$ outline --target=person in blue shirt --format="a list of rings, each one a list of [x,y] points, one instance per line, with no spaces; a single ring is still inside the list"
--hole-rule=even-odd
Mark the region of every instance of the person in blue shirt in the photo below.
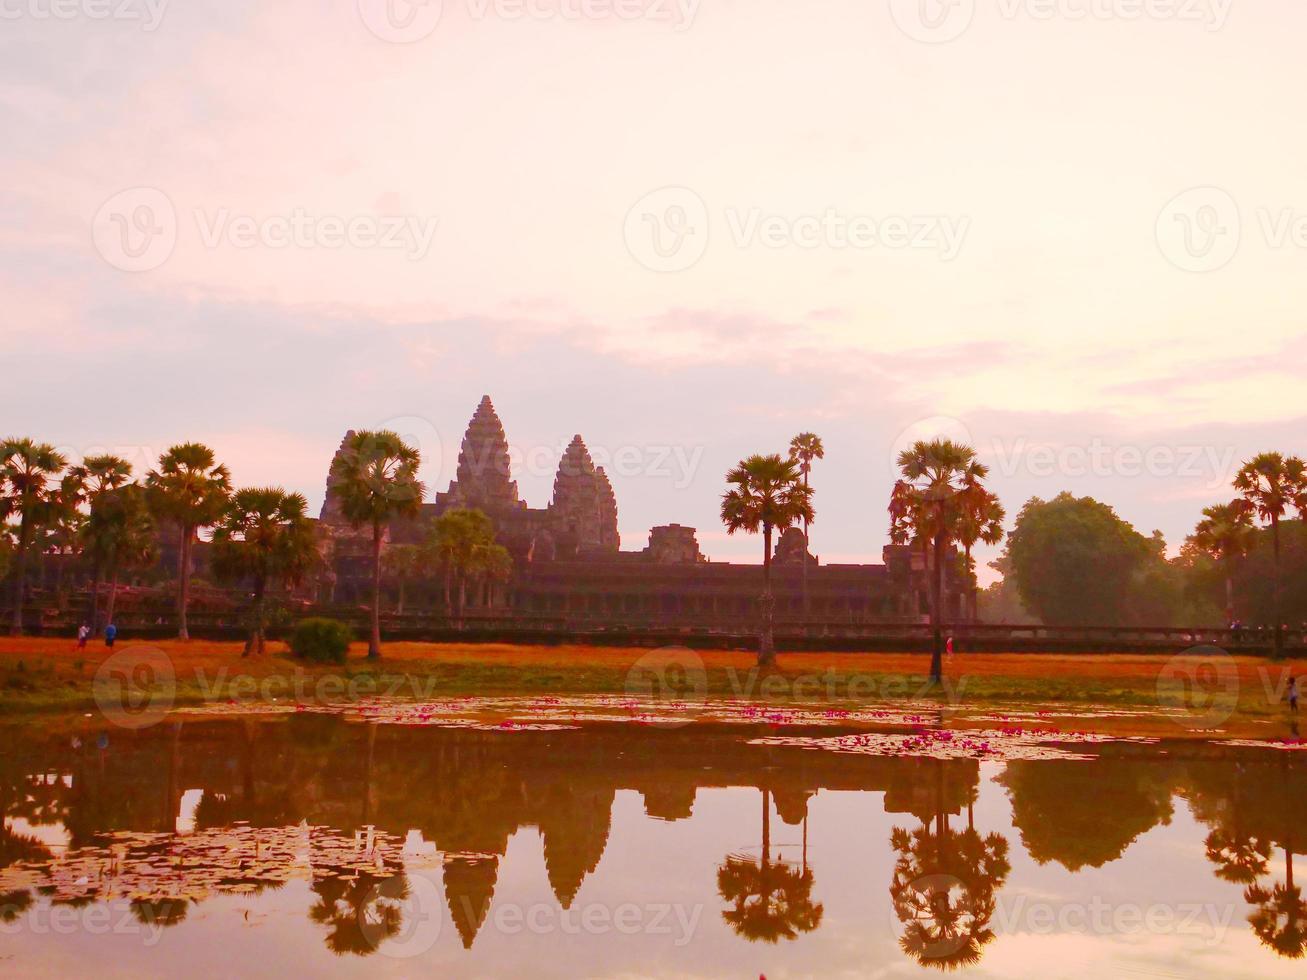
[[[111,622],[105,628],[104,633],[105,645],[110,648],[113,648],[117,633],[117,627]]]

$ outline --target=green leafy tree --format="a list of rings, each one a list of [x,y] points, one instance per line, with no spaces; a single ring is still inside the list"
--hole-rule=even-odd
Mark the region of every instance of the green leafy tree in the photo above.
[[[903,477],[896,489],[899,499],[890,501],[892,524],[897,508],[907,507],[916,533],[928,530],[932,539],[933,559],[931,572],[932,684],[942,681],[943,632],[943,583],[946,554],[950,543],[956,540],[959,505],[965,494],[977,494],[983,487],[981,482],[989,470],[977,461],[974,449],[950,440],[919,441],[899,454],[897,462]]]
[[[187,619],[193,546],[200,528],[210,527],[220,518],[226,508],[230,492],[230,476],[226,466],[217,463],[213,450],[197,442],[173,446],[160,457],[158,468],[149,472],[146,482],[151,508],[158,518],[169,521],[177,528],[179,539],[177,607],[180,639],[189,640]]]
[[[810,477],[813,461],[824,459],[824,446],[820,437],[812,433],[804,432],[794,437],[790,444],[790,457],[798,462],[805,489],[810,486]],[[805,552],[802,568],[802,596],[805,615],[809,607],[808,578],[808,555],[810,548],[809,527],[812,520],[805,518],[803,524]]]
[[[95,504],[104,494],[121,488],[132,479],[132,466],[126,459],[110,454],[99,454],[86,457],[75,469],[83,481],[85,502],[94,510]],[[99,596],[103,573],[103,566],[92,553],[91,557],[92,581],[88,622],[94,630],[99,628]]]
[[[495,532],[493,522],[485,513],[476,509],[453,508],[441,515],[433,526],[428,544],[428,551],[444,569],[446,608],[457,622],[461,624],[466,601],[468,581],[480,571],[487,549],[495,547]]]
[[[1277,658],[1283,655],[1283,621],[1281,608],[1282,590],[1280,524],[1290,509],[1296,509],[1300,515],[1307,511],[1307,465],[1298,457],[1285,457],[1276,451],[1258,455],[1244,464],[1235,476],[1233,487],[1271,530],[1273,553],[1272,611],[1274,619],[1274,653]]]
[[[149,567],[157,558],[157,528],[146,498],[146,491],[138,484],[133,483],[110,490],[105,490],[96,496],[82,534],[84,551],[90,556],[94,565],[109,577],[110,589],[106,607],[106,622],[113,620],[120,575],[125,571]]]
[[[774,624],[774,607],[772,591],[772,534],[813,518],[810,487],[803,483],[798,461],[774,455],[752,455],[742,461],[727,474],[728,491],[722,496],[721,517],[729,535],[739,532],[762,533],[764,550],[763,563],[764,592],[762,599],[762,623],[757,664],[764,666],[775,663]]]
[[[14,559],[13,588],[12,635],[21,635],[23,631],[23,605],[26,595],[26,578],[29,555],[38,533],[48,520],[50,507],[55,503],[59,487],[58,478],[68,461],[53,446],[24,438],[9,438],[0,443],[0,522],[17,516],[18,526]]]
[[[213,567],[216,574],[227,581],[249,582],[251,587],[251,632],[245,653],[264,654],[267,619],[267,592],[271,586],[294,587],[300,583],[319,558],[312,523],[307,515],[307,502],[302,495],[273,487],[240,489],[234,494],[228,508],[216,526],[213,536]]]
[[[1226,623],[1235,621],[1234,574],[1236,563],[1245,556],[1253,545],[1256,535],[1252,520],[1251,508],[1246,500],[1240,499],[1229,503],[1207,507],[1189,540],[1193,547],[1219,565],[1224,575]]]
[[[86,518],[81,508],[86,499],[86,485],[84,476],[79,467],[70,467],[60,479],[58,488],[51,496],[43,526],[39,532],[40,550],[43,554],[53,554],[56,559],[56,575],[55,590],[58,607],[62,611],[67,608],[68,600],[66,589],[66,565],[78,556],[82,529]]]
[[[419,451],[405,443],[399,435],[388,430],[366,431],[355,432],[343,444],[332,465],[331,472],[343,515],[356,528],[367,526],[372,530],[372,603],[368,658],[375,659],[381,657],[380,616],[383,539],[389,524],[396,519],[415,517],[420,514],[425,489],[417,474],[421,462]]]
[[[978,617],[978,585],[972,551],[977,542],[992,546],[1000,543],[1004,535],[1005,510],[995,495],[977,483],[964,488],[957,500],[955,531],[957,541],[962,545],[966,571],[970,581],[969,608],[969,618],[974,622]]]
[[[1157,557],[1156,546],[1119,517],[1111,507],[1088,497],[1077,498],[1065,492],[1050,501],[1032,497],[1018,515],[1008,541],[1007,554],[1022,603],[1045,624],[1050,626],[1121,625],[1132,621],[1132,591],[1149,560]]]
[[[409,582],[421,575],[425,568],[421,547],[414,545],[403,544],[387,547],[383,553],[383,563],[386,577],[395,584],[397,592],[396,614],[404,615],[406,603],[406,587]]]
[[[474,575],[481,585],[483,590],[482,604],[486,606],[492,605],[492,595],[496,586],[508,581],[511,577],[513,569],[513,561],[510,552],[503,546],[491,543],[479,549],[474,558],[473,565]]]

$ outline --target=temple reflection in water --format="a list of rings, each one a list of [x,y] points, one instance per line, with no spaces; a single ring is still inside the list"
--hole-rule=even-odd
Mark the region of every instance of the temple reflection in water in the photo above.
[[[501,887],[510,868],[510,840],[524,828],[537,829],[548,887],[559,909],[570,910],[610,849],[626,847],[613,815],[618,798],[638,799],[646,821],[698,821],[697,804],[716,790],[758,793],[733,832],[739,845],[721,850],[709,867],[686,868],[685,876],[711,874],[710,915],[740,940],[782,948],[831,928],[836,879],[889,910],[883,921],[903,954],[929,968],[975,965],[1002,942],[1001,900],[1014,893],[1013,866],[1032,876],[1045,866],[1080,875],[1104,869],[1175,818],[1179,801],[1198,826],[1207,877],[1242,891],[1235,925],[1253,933],[1263,949],[1291,959],[1304,955],[1307,914],[1293,863],[1306,834],[1295,826],[1307,810],[1306,770],[1297,753],[1194,743],[1104,745],[1092,761],[1027,761],[982,767],[974,761],[841,755],[776,745],[752,745],[737,731],[622,727],[510,732],[356,724],[320,715],[275,720],[193,721],[105,738],[49,735],[13,737],[0,762],[0,801],[6,820],[0,844],[0,919],[13,924],[42,902],[82,905],[122,898],[141,920],[166,929],[186,922],[190,910],[223,895],[247,895],[253,902],[296,881],[309,887],[312,901],[303,911],[333,953],[367,955],[404,930],[416,875],[439,881],[447,914],[465,950],[475,946]],[[834,828],[817,828],[828,859],[819,867],[809,861],[811,805],[822,794],[873,794],[890,825],[872,841],[889,870],[874,881],[828,857],[841,841]],[[680,867],[685,854],[648,854],[647,860]],[[994,800],[1007,803],[1005,819],[996,821]],[[872,828],[841,827],[839,835],[870,833]],[[993,799],[978,812],[982,785]],[[622,883],[638,899],[642,881]]]

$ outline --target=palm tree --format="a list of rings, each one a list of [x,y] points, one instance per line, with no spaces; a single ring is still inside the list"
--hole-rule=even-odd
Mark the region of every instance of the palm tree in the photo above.
[[[1216,866],[1215,875],[1223,880],[1239,884],[1251,884],[1268,872],[1271,842],[1263,838],[1218,827],[1209,833],[1204,842],[1206,858]]]
[[[472,571],[479,584],[481,592],[480,601],[483,607],[493,606],[493,594],[495,585],[507,581],[511,576],[513,569],[511,553],[503,546],[492,543],[479,548],[473,558]]]
[[[445,576],[445,598],[447,610],[460,626],[465,605],[468,578],[481,570],[480,565],[489,560],[485,555],[486,549],[496,547],[494,525],[486,514],[476,509],[453,508],[441,515],[434,524],[428,544],[429,550],[443,567]]]
[[[84,489],[84,498],[93,510],[97,500],[105,493],[119,488],[128,483],[132,475],[132,466],[126,459],[110,454],[98,454],[84,458],[81,464],[73,469],[81,479]],[[99,591],[103,569],[92,556],[92,580],[89,622],[92,629],[98,629],[99,609]]]
[[[751,941],[777,942],[781,937],[792,941],[801,932],[811,932],[819,926],[824,912],[823,904],[812,902],[813,873],[805,868],[801,870],[780,862],[772,863],[770,851],[770,790],[763,788],[762,845],[759,862],[738,854],[728,855],[726,862],[718,868],[718,894],[733,905],[722,913],[724,919],[738,934]]]
[[[968,827],[960,832],[949,827],[950,804],[945,785],[950,764],[941,759],[930,762],[936,773],[933,828],[928,814],[921,814],[922,826],[914,831],[894,826],[889,842],[897,855],[889,892],[895,914],[905,929],[899,939],[902,950],[922,965],[945,970],[978,963],[984,946],[994,938],[991,922],[997,906],[996,896],[1011,870],[1007,857],[1009,842],[1000,834],[981,835],[974,827],[972,808],[968,803]]]
[[[933,567],[931,571],[931,607],[932,645],[931,683],[942,682],[942,660],[943,578],[946,549],[954,535],[958,502],[963,493],[974,493],[989,469],[977,461],[974,449],[951,441],[938,439],[927,442],[922,440],[900,453],[897,463],[903,474],[901,484],[895,492],[916,505],[915,510],[909,507],[908,514],[917,522],[925,512],[932,512],[929,523],[933,539]],[[902,512],[903,502],[891,500],[891,516],[893,521],[896,505]]]
[[[1258,455],[1243,465],[1234,478],[1234,487],[1262,521],[1268,522],[1272,533],[1273,558],[1272,608],[1274,619],[1274,654],[1277,658],[1283,656],[1283,624],[1280,607],[1281,599],[1280,522],[1290,508],[1297,509],[1301,515],[1307,508],[1307,465],[1298,457],[1285,457],[1276,451]]]
[[[0,443],[0,522],[17,514],[19,523],[15,552],[12,620],[11,634],[17,636],[23,632],[22,608],[25,597],[27,561],[33,540],[46,519],[57,489],[53,481],[67,465],[65,457],[49,444],[37,443],[28,438],[9,438]]]
[[[252,587],[251,631],[246,653],[265,654],[266,594],[271,583],[292,587],[300,583],[318,558],[315,534],[307,513],[307,502],[303,495],[273,487],[240,489],[234,494],[227,510],[215,528],[213,539],[213,567],[219,577],[232,581],[249,581]]]
[[[120,573],[128,569],[146,567],[155,561],[157,536],[155,523],[147,503],[145,490],[139,484],[133,483],[101,492],[94,502],[82,536],[85,551],[90,555],[98,574],[108,571],[110,579],[110,590],[106,610],[106,622],[112,622]]]
[[[395,581],[397,588],[397,597],[396,614],[401,616],[405,613],[406,586],[408,581],[420,574],[423,568],[421,549],[415,545],[391,545],[383,552],[383,561],[387,576]]]
[[[356,529],[370,524],[372,532],[373,595],[368,657],[375,660],[381,656],[380,621],[382,550],[384,533],[392,520],[420,515],[425,489],[417,474],[421,462],[418,450],[406,444],[398,434],[388,430],[370,431],[354,432],[343,444],[330,468],[343,515]]]
[[[1301,886],[1295,885],[1293,871],[1293,851],[1291,842],[1285,845],[1286,878],[1284,882],[1275,882],[1269,889],[1260,883],[1247,886],[1244,895],[1245,900],[1257,908],[1248,916],[1254,932],[1262,942],[1286,958],[1298,959],[1307,954],[1307,903],[1304,899]]]
[[[1221,566],[1224,572],[1226,601],[1226,622],[1232,624],[1235,618],[1233,579],[1234,564],[1251,549],[1255,539],[1255,529],[1252,522],[1251,507],[1246,499],[1238,499],[1226,504],[1214,505],[1203,509],[1203,519],[1199,521],[1190,539],[1194,546]]]
[[[811,488],[802,482],[798,461],[774,454],[749,456],[729,472],[726,479],[731,488],[722,497],[721,516],[729,535],[742,530],[752,534],[762,531],[764,548],[763,569],[764,584],[762,625],[757,665],[765,666],[775,662],[771,568],[773,531],[786,529],[801,521],[812,521]]]
[[[230,491],[230,477],[226,466],[217,463],[213,451],[202,444],[188,443],[172,447],[160,457],[158,469],[149,471],[146,482],[152,509],[156,515],[174,523],[179,531],[178,614],[179,620],[179,639],[189,640],[187,617],[193,543],[199,529],[214,524],[226,508]]]
[[[814,460],[824,459],[824,447],[820,438],[816,434],[804,432],[794,437],[790,444],[790,457],[799,463],[805,489],[809,487],[812,464]],[[808,587],[808,555],[810,551],[809,528],[810,520],[805,517],[803,524],[805,547],[802,568],[802,594],[805,617],[809,609]]]
[[[58,608],[63,612],[67,606],[67,596],[65,590],[65,567],[68,561],[77,554],[85,519],[81,506],[85,500],[86,483],[84,475],[79,467],[72,467],[65,472],[48,504],[41,553],[53,553],[57,558],[55,589]]]
[[[970,578],[968,618],[974,623],[977,619],[977,600],[978,588],[972,551],[977,542],[992,546],[999,543],[1004,535],[1005,510],[996,496],[978,483],[974,483],[964,489],[959,496],[955,528],[956,538],[963,548],[966,571]]]

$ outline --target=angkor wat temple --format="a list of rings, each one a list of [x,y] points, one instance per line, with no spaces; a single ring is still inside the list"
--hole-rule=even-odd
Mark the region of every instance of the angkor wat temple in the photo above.
[[[595,465],[580,434],[575,436],[560,460],[549,505],[535,509],[522,500],[510,469],[509,440],[488,395],[481,400],[463,437],[454,480],[423,507],[420,519],[391,526],[388,544],[419,543],[429,522],[452,508],[477,508],[493,519],[497,540],[514,557],[514,576],[505,589],[473,597],[473,614],[561,619],[581,627],[613,628],[670,625],[713,628],[756,619],[762,580],[761,566],[710,561],[700,550],[695,529],[674,523],[651,528],[647,545],[639,551],[621,549],[616,496],[604,468]],[[905,547],[885,546],[883,564],[825,564],[807,551],[802,530],[793,527],[781,534],[775,548],[773,575],[777,622],[870,623],[920,623],[927,608],[927,578],[923,554]],[[335,601],[357,601],[367,596],[369,577],[365,544],[342,517],[330,476],[320,520],[325,539],[330,541]],[[808,563],[805,610],[803,563]]]

